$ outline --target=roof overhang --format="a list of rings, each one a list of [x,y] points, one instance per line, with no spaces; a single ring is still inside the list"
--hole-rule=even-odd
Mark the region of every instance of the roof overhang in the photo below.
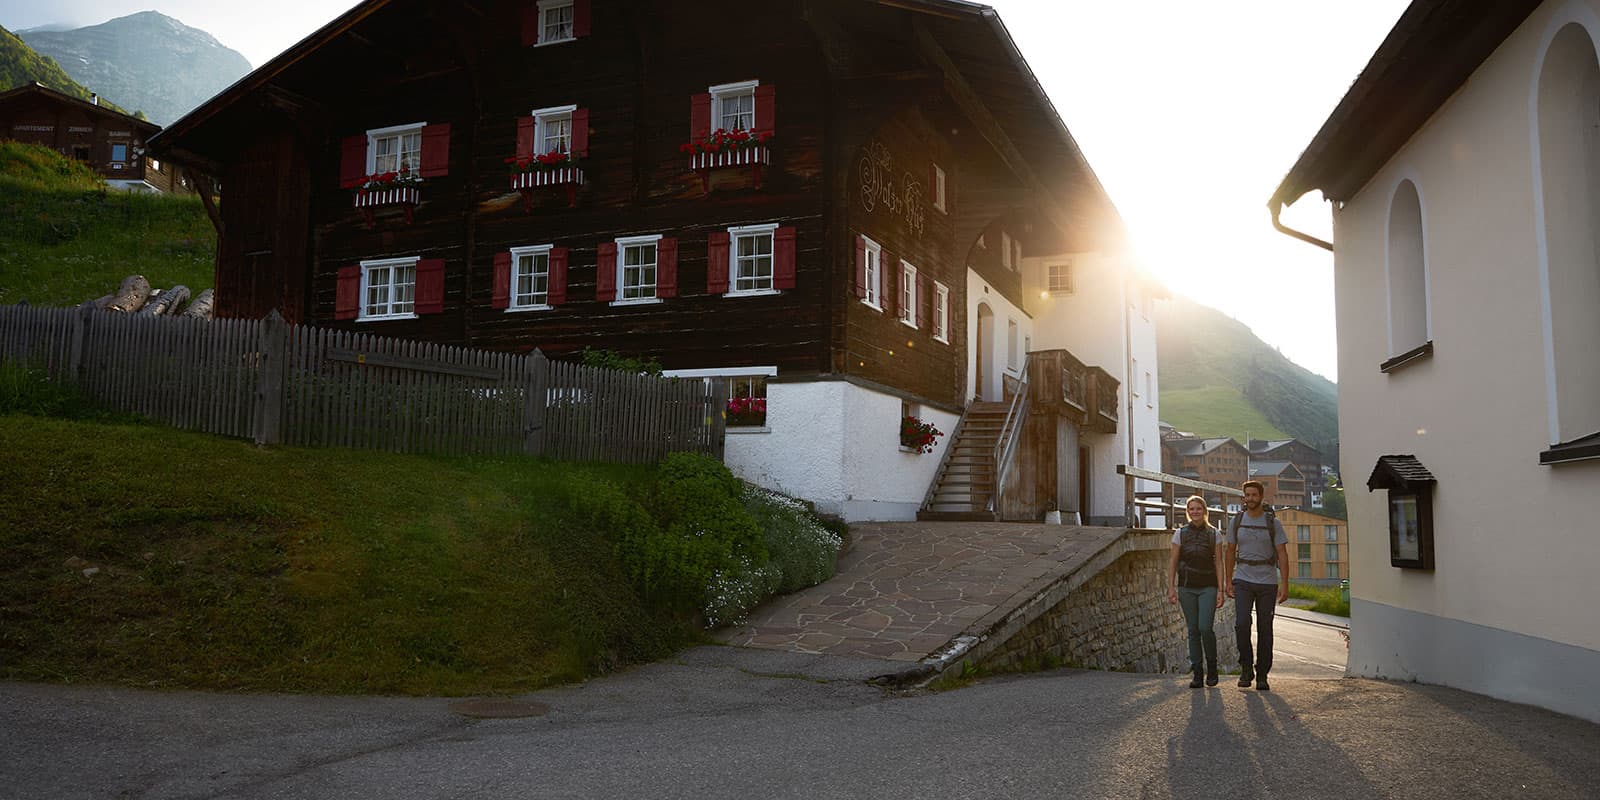
[[[1421,491],[1436,483],[1436,479],[1427,468],[1423,466],[1415,455],[1386,455],[1379,458],[1367,482],[1369,492],[1380,488],[1408,492]]]
[[[129,114],[75,97],[37,82],[31,83],[0,93],[0,102],[24,95],[34,94],[75,107],[87,113],[114,118],[139,128],[145,137],[150,137],[162,130],[161,126],[147,120],[142,120]]]
[[[1309,191],[1320,189],[1325,199],[1342,202],[1351,198],[1392,158],[1543,0],[1416,0],[1407,9],[1276,190],[1267,204],[1274,210],[1293,203]]]

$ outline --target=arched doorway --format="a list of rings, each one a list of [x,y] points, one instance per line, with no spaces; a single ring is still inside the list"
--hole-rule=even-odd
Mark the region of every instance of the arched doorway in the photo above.
[[[976,356],[975,383],[974,392],[977,399],[985,401],[997,399],[991,385],[995,368],[993,353],[994,333],[994,313],[986,303],[979,302],[977,309],[978,320],[976,340],[974,350]]]

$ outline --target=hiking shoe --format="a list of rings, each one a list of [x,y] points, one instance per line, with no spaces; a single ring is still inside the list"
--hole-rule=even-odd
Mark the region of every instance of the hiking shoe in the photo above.
[[[1206,670],[1204,682],[1206,686],[1214,687],[1218,685],[1219,679],[1217,671],[1214,665]]]
[[[1241,669],[1240,676],[1238,682],[1238,686],[1242,688],[1249,688],[1254,680],[1254,673],[1252,667],[1246,666]]]
[[[1270,691],[1270,687],[1265,675],[1261,675],[1255,682],[1255,690],[1263,692]]]
[[[1189,688],[1201,688],[1203,685],[1203,676],[1202,672],[1197,670],[1193,673],[1191,682],[1189,684]]]

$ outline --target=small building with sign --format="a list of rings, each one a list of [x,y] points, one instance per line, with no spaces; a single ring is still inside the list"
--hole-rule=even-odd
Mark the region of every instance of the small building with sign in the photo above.
[[[821,511],[857,521],[946,515],[1039,519],[1050,509],[1121,525],[1125,499],[1115,465],[1159,458],[1152,303],[1163,292],[1131,269],[1119,215],[992,8],[949,1],[782,0],[714,11],[690,0],[495,0],[461,7],[415,0],[366,0],[178,121],[153,140],[154,152],[205,171],[228,189],[218,215],[217,314],[256,319],[276,309],[292,322],[574,360],[588,347],[659,360],[671,375],[725,379],[730,387],[726,463],[743,478],[814,502]]]
[[[176,166],[147,156],[145,143],[161,129],[158,125],[33,82],[0,94],[0,138],[44,146],[89,165],[113,187],[134,191],[172,192],[189,190],[187,179],[178,174]]]

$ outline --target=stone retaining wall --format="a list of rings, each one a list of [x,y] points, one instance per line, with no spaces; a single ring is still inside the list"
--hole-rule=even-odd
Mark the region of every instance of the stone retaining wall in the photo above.
[[[1187,672],[1188,666],[1186,626],[1180,607],[1167,601],[1165,588],[1169,549],[1141,549],[1126,553],[1032,621],[982,659],[984,668],[1000,671],[1050,665],[1137,672]],[[1215,613],[1220,670],[1238,669],[1233,604],[1231,600]]]

